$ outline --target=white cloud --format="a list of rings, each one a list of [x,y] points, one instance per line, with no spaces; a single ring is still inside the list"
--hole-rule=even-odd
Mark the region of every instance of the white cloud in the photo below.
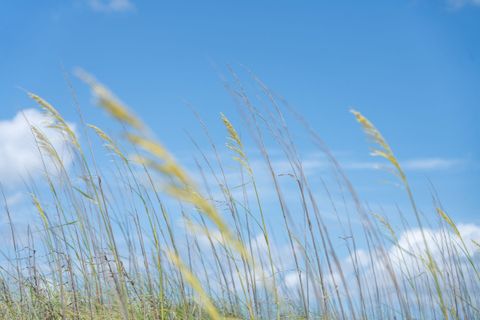
[[[88,4],[94,11],[101,12],[124,12],[133,10],[135,8],[133,4],[130,0],[88,0]]]
[[[43,171],[42,161],[33,135],[31,131],[30,125],[35,126],[41,130],[51,143],[58,153],[66,168],[72,163],[72,157],[68,149],[69,145],[61,133],[54,129],[48,127],[51,122],[47,116],[34,109],[25,109],[15,115],[13,119],[5,120],[0,120],[0,182],[5,186],[11,186],[19,183],[28,175],[35,177],[39,176]],[[53,170],[53,164],[47,160],[47,170]],[[68,123],[71,128],[75,128],[74,124]]]
[[[430,270],[427,266],[427,246],[432,258],[436,263],[436,269],[440,277],[440,285],[442,292],[450,292],[455,289],[446,277],[453,268],[465,274],[465,288],[472,292],[476,291],[476,277],[468,260],[465,251],[469,255],[472,262],[478,264],[480,257],[480,248],[472,241],[480,242],[480,226],[473,224],[458,224],[458,230],[464,243],[452,232],[439,229],[424,228],[423,232],[417,228],[405,231],[400,236],[397,244],[386,248],[385,254],[377,253],[373,255],[379,258],[361,265],[365,279],[369,279],[375,275],[384,280],[377,283],[389,292],[393,292],[395,290],[388,271],[387,263],[397,279],[411,279],[419,277],[417,284],[424,285],[434,285]],[[419,290],[418,294],[425,297],[427,302],[429,294],[426,290]],[[346,261],[346,269],[353,269],[351,261]],[[356,253],[365,256],[366,251],[361,250]],[[453,298],[447,295],[445,299]],[[433,304],[431,308],[437,308]],[[353,273],[349,276],[354,278]],[[372,284],[366,282],[367,286]],[[407,291],[404,296],[408,296]]]
[[[451,247],[458,247],[460,244],[459,239],[453,233],[442,230],[426,229],[423,230],[423,235],[421,229],[411,229],[404,232],[400,237],[396,246],[392,246],[388,251],[388,255],[394,266],[403,264],[407,268],[413,269],[419,262],[417,257],[425,256],[426,246],[423,236],[424,236],[432,256],[437,261],[445,261],[446,258],[455,258],[451,256],[446,256],[446,252],[451,255],[462,255],[455,257],[461,259],[463,255],[463,251],[459,250],[452,250]],[[473,224],[458,224],[458,230],[464,241],[466,248],[471,255],[480,250],[472,241],[480,242],[480,227]],[[408,255],[402,254],[402,249],[411,253],[413,255]]]
[[[303,279],[305,278],[304,274],[301,274],[301,276],[299,278],[299,273],[296,271],[292,271],[290,272],[289,272],[285,275],[284,280],[286,287],[290,289],[298,289],[298,287],[300,283],[300,278],[301,277],[302,281],[306,281]]]
[[[382,250],[374,249],[370,252],[363,249],[359,249],[342,260],[340,265],[352,298],[356,301],[359,293],[356,284],[356,274],[360,275],[362,285],[364,292],[378,290],[392,299],[396,296],[396,289],[392,280],[392,273],[398,283],[410,283],[415,279],[416,286],[415,293],[422,302],[429,305],[425,308],[438,311],[438,304],[433,300],[428,288],[433,288],[433,279],[426,263],[426,246],[423,236],[424,234],[432,258],[436,263],[436,267],[442,292],[451,292],[461,285],[471,293],[479,289],[477,279],[466,256],[466,251],[474,264],[478,265],[480,258],[480,247],[475,244],[480,242],[480,226],[473,224],[458,224],[458,230],[463,240],[463,243],[455,233],[446,229],[439,229],[423,228],[423,234],[419,228],[413,228],[405,231],[399,235],[397,243],[386,247]],[[330,273],[325,270],[325,281],[330,290],[337,288],[342,296],[347,294],[344,290],[338,267]],[[299,292],[300,280],[297,271],[293,270],[283,276],[283,283],[290,292]],[[448,278],[453,269],[462,273],[464,283],[451,283]],[[414,300],[411,286],[397,288],[405,298]],[[453,304],[453,295],[446,294],[444,298],[448,304]],[[318,280],[311,278],[311,284],[318,284]],[[301,279],[306,281],[306,275],[302,272]],[[375,283],[369,279],[376,279]]]

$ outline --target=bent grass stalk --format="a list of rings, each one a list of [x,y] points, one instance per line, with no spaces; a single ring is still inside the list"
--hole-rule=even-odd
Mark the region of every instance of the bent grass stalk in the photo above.
[[[252,263],[251,257],[241,242],[237,240],[228,226],[212,204],[200,194],[193,181],[163,146],[156,141],[134,134],[128,134],[127,137],[132,144],[141,148],[160,161],[157,161],[140,155],[136,156],[136,161],[141,164],[149,167],[163,174],[172,181],[166,186],[165,191],[172,196],[184,202],[192,204],[210,219],[218,229],[228,244],[244,258],[247,262]],[[122,104],[102,85],[91,76],[83,71],[77,71],[77,75],[90,86],[92,90],[99,100],[99,105],[120,121],[136,129],[142,129],[146,127],[139,119],[131,114],[126,107]],[[197,291],[198,285],[193,288]],[[250,310],[251,317],[253,317],[252,311]]]
[[[270,264],[275,303],[277,307],[277,320],[280,316],[279,311],[279,302],[278,291],[275,276],[275,269],[271,250],[271,246],[262,206],[260,202],[260,197],[252,169],[244,150],[243,144],[237,132],[232,124],[224,114],[221,114],[221,118],[229,134],[230,141],[226,143],[227,148],[233,151],[238,156],[234,156],[234,160],[238,161],[246,170],[251,180],[255,195],[255,197],[259,211],[262,225],[262,230],[264,238],[266,242],[269,262]]]
[[[444,300],[439,279],[439,274],[437,265],[431,253],[425,234],[422,221],[408,181],[405,173],[399,163],[390,146],[377,128],[364,116],[359,111],[351,110],[352,113],[363,128],[365,132],[380,148],[374,148],[372,151],[372,156],[378,156],[384,158],[393,165],[396,170],[396,174],[398,175],[404,186],[406,191],[420,229],[427,257],[427,259],[422,259],[433,277],[438,298],[439,298],[439,302],[444,318],[448,320],[449,311]]]

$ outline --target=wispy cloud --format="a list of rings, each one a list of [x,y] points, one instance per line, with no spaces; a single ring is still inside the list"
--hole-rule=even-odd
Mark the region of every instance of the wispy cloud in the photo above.
[[[88,0],[88,4],[92,10],[96,11],[97,12],[124,12],[133,10],[135,7],[133,3],[129,0]]]
[[[381,162],[367,161],[352,161],[348,162],[344,162],[342,163],[342,167],[347,170],[375,170],[380,169],[385,167],[385,164],[379,163]]]
[[[480,6],[480,0],[448,0],[448,2],[451,6],[455,8],[459,8],[470,5],[475,6]]]
[[[413,159],[404,161],[402,165],[405,170],[444,170],[453,168],[462,165],[464,161],[457,159],[435,158],[421,158],[419,159]]]
[[[409,171],[434,171],[447,170],[451,169],[456,168],[465,164],[465,160],[459,159],[446,158],[436,157],[430,158],[416,158],[399,161],[403,169]],[[343,165],[344,168],[348,170],[373,170],[380,169],[388,167],[388,164],[383,162],[367,161],[352,161],[350,162],[345,162]]]
[[[8,207],[12,207],[20,203],[24,200],[24,194],[21,192],[17,192],[11,195],[7,196],[6,197],[6,204]]]

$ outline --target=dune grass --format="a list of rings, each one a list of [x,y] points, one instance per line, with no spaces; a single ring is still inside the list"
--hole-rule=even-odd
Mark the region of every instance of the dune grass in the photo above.
[[[51,120],[50,127],[60,132],[69,145],[74,164],[67,168],[59,152],[39,127],[31,126],[43,164],[43,180],[26,183],[36,217],[22,234],[12,220],[14,214],[3,194],[5,220],[10,226],[8,245],[3,247],[0,268],[0,319],[476,319],[480,318],[478,256],[480,239],[465,239],[462,230],[434,197],[432,212],[420,212],[406,174],[387,141],[370,121],[358,111],[351,112],[372,142],[373,155],[384,158],[400,182],[410,206],[394,212],[376,212],[363,202],[337,160],[309,124],[255,76],[250,76],[257,93],[251,95],[233,71],[226,88],[236,103],[243,122],[238,128],[225,114],[218,115],[226,136],[225,147],[218,147],[202,119],[197,116],[205,137],[192,139],[192,166],[187,168],[154,136],[151,129],[104,86],[87,73],[80,71],[76,74],[91,89],[100,107],[122,125],[122,138],[117,140],[96,125],[80,121],[82,135],[70,127],[56,108],[37,94],[28,94]],[[301,156],[287,119],[292,114],[328,164],[328,178],[313,179]],[[282,160],[283,167],[279,169],[278,155],[272,156],[272,144]],[[416,230],[417,238],[404,236],[410,230]],[[104,146],[105,154],[99,154],[98,144]],[[392,220],[403,221],[403,225],[391,224]],[[108,158],[108,167],[99,159]]]

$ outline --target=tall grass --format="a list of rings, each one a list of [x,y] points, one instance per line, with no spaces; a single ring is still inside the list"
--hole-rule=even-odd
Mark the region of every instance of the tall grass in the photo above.
[[[121,124],[123,138],[115,139],[102,129],[81,119],[82,136],[68,124],[54,106],[36,94],[28,94],[50,119],[49,127],[59,132],[69,144],[74,163],[68,167],[41,127],[31,127],[43,165],[43,180],[26,183],[36,216],[22,232],[12,218],[17,214],[9,205],[2,187],[5,221],[9,226],[8,242],[2,249],[0,268],[0,318],[5,319],[240,319],[480,319],[478,256],[480,239],[465,239],[464,225],[457,225],[434,196],[432,213],[420,212],[406,174],[387,141],[370,121],[356,110],[353,114],[374,145],[373,155],[384,158],[399,179],[410,205],[395,212],[374,212],[362,200],[339,163],[307,121],[256,77],[251,75],[252,88],[246,88],[234,71],[225,85],[238,107],[242,123],[237,125],[222,113],[218,123],[224,126],[226,148],[219,147],[210,134],[208,125],[197,115],[204,137],[192,138],[192,160],[188,169],[154,136],[151,129],[103,85],[82,70],[77,75],[92,91],[100,107]],[[330,169],[313,177],[297,146],[294,127],[307,133]],[[102,144],[106,151],[102,155],[97,146]],[[292,115],[295,123],[287,123]]]

